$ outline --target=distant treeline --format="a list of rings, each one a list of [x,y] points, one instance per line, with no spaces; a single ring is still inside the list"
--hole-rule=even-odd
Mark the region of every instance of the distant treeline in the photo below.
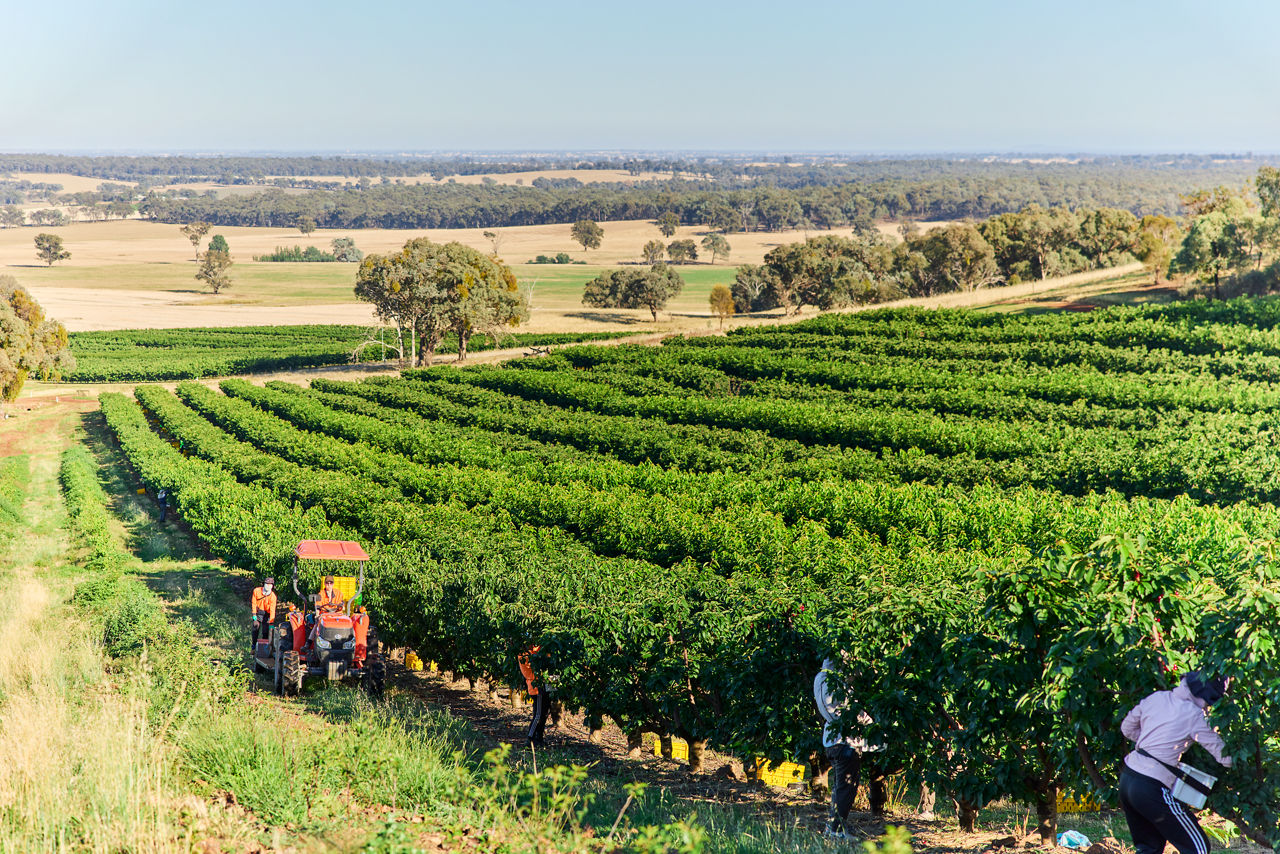
[[[609,220],[656,219],[669,210],[684,224],[724,231],[838,228],[879,219],[945,220],[985,218],[1036,204],[1080,209],[1119,208],[1141,215],[1152,213],[1176,214],[1180,208],[1179,195],[1212,184],[1243,184],[1252,175],[1250,170],[1225,170],[1206,182],[1203,170],[1087,170],[1073,174],[1065,167],[1045,167],[1043,171],[1015,168],[1009,174],[900,178],[787,188],[773,185],[725,191],[706,181],[648,182],[640,185],[516,186],[457,184],[408,185],[392,184],[291,195],[278,191],[213,198],[151,195],[138,206],[142,214],[158,221],[180,223],[202,220],[225,226],[291,227],[306,216],[324,228],[486,228]]]
[[[0,154],[0,172],[64,173],[115,180],[169,179],[208,180],[238,184],[257,183],[269,176],[338,176],[350,178],[404,177],[431,174],[439,178],[461,175],[559,169],[629,169],[633,171],[681,171],[696,161],[626,158],[591,158],[546,156],[503,158],[376,157],[324,156],[127,156],[121,155],[87,156],[35,154]]]
[[[651,219],[672,211],[683,224],[727,231],[746,229],[837,228],[878,219],[981,219],[1035,205],[1076,209],[1121,208],[1139,215],[1179,213],[1179,196],[1210,185],[1242,186],[1268,158],[1213,156],[1120,156],[1036,161],[1006,157],[861,159],[845,161],[816,157],[794,162],[756,162],[743,157],[655,158],[499,158],[193,157],[75,157],[44,155],[0,155],[0,171],[64,172],[155,184],[161,179],[206,179],[229,184],[263,184],[263,192],[226,196],[178,191],[148,194],[138,205],[142,215],[164,222],[208,221],[220,225],[292,227],[302,217],[328,228],[487,228],[594,220]],[[633,174],[670,173],[670,179],[586,184],[574,178],[538,178],[528,186],[450,183],[415,185],[403,183],[404,177],[428,172],[441,179],[453,175],[561,168],[620,169]],[[307,179],[324,174],[358,179],[352,187]],[[270,186],[267,175],[295,187],[310,187],[308,192],[290,194]]]

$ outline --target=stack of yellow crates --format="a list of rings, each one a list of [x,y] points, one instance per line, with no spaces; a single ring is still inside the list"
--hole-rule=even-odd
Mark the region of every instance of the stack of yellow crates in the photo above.
[[[1057,800],[1057,813],[1088,813],[1101,811],[1102,807],[1089,795],[1082,796],[1077,800],[1073,795],[1059,792]]]

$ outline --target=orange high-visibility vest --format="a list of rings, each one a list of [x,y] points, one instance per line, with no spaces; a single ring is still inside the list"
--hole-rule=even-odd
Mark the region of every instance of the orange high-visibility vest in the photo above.
[[[527,653],[518,656],[518,661],[519,667],[527,682],[528,692],[532,697],[539,693],[538,689],[535,684],[536,676],[530,662],[530,656],[540,651],[540,646],[532,646]]]
[[[264,594],[262,586],[254,589],[251,599],[251,610],[254,615],[260,612],[268,612],[270,621],[274,621],[277,598],[274,590],[269,594]]]
[[[317,610],[328,606],[340,608],[343,604],[343,600],[340,592],[335,587],[333,591],[332,598],[328,596],[323,588],[317,596],[316,605]]]

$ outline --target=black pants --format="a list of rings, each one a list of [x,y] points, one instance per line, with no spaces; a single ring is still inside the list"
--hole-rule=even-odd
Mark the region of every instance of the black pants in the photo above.
[[[269,639],[270,633],[269,613],[264,611],[259,611],[254,614],[252,628],[252,642],[256,648],[256,642],[260,639]]]
[[[856,795],[864,758],[862,753],[847,745],[827,747],[826,753],[832,764],[831,799],[829,818],[831,830],[842,830]],[[878,765],[866,762],[869,778],[869,797],[872,814],[879,816],[884,814],[887,801],[886,775]]]
[[[551,702],[550,691],[543,685],[533,697],[533,711],[527,734],[527,742],[539,748],[543,745],[545,728]]]
[[[1209,841],[1194,815],[1179,801],[1173,798],[1171,791],[1159,781],[1125,767],[1120,778],[1119,789],[1120,801],[1138,854],[1161,854],[1168,841],[1182,854],[1209,854]]]

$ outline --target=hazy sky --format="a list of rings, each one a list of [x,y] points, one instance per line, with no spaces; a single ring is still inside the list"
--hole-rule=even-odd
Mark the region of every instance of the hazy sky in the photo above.
[[[1196,2],[1038,2],[696,2],[348,2],[268,0],[189,3],[144,0],[44,2],[14,0],[3,12],[5,71],[0,78],[0,151],[98,150],[203,151],[239,150],[680,149],[891,151],[1280,151],[1280,2],[1223,0]]]

